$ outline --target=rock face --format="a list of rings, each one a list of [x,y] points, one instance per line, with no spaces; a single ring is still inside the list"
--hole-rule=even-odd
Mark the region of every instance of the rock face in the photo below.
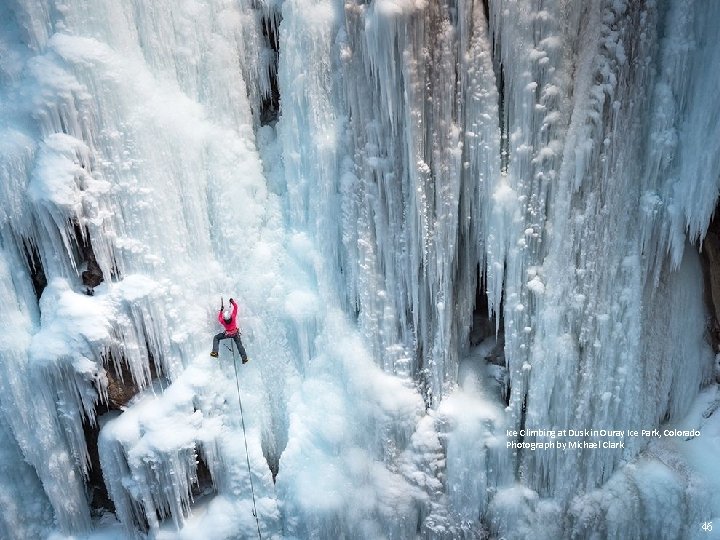
[[[702,258],[705,277],[706,291],[706,300],[711,316],[708,327],[710,340],[715,353],[720,353],[720,232],[720,222],[716,212],[715,216],[711,222],[702,244]]]
[[[87,496],[92,512],[101,517],[105,511],[115,512],[115,505],[110,497],[104,480],[99,456],[98,439],[101,426],[100,422],[84,422],[83,426],[90,464],[86,484]],[[134,382],[126,360],[122,358],[116,365],[111,357],[107,357],[105,375],[107,379],[107,403],[97,403],[95,416],[98,418],[107,413],[115,415],[125,410],[130,402],[140,391],[138,385]],[[206,464],[201,462],[198,468],[198,484],[194,488],[193,495],[200,495],[211,492],[215,488]],[[153,359],[149,358],[149,362],[152,380],[157,380],[158,376]]]
[[[137,394],[138,390],[137,386],[133,382],[129,373],[125,373],[122,377],[118,376],[112,369],[106,372],[108,383],[108,406],[110,410],[120,410],[125,407],[128,402]]]
[[[93,261],[88,262],[88,269],[82,272],[82,281],[85,286],[93,288],[97,286],[104,280],[102,272],[99,266],[95,260],[91,260]]]
[[[100,516],[106,511],[115,512],[115,507],[108,493],[102,474],[102,470],[99,457],[98,443],[98,439],[100,428],[99,424],[92,424],[85,422],[83,426],[90,462],[90,466],[88,470],[88,475],[85,481],[88,502],[93,513]]]
[[[107,378],[107,395],[108,399],[107,408],[111,411],[116,410],[123,411],[132,398],[141,390],[133,379],[132,374],[128,366],[127,360],[123,357],[116,365],[111,355],[107,357],[105,364],[105,374]],[[155,364],[155,360],[152,355],[149,355],[148,364],[152,381],[157,381],[159,377],[158,370]]]
[[[81,275],[83,285],[85,285],[90,291],[104,281],[103,273],[97,261],[91,246],[87,245],[83,250],[84,259],[87,261],[87,270],[83,271]]]
[[[88,501],[92,512],[97,516],[102,516],[105,511],[115,512],[115,507],[109,495],[103,478],[101,465],[99,457],[98,439],[101,426],[99,422],[90,422],[84,421],[83,426],[90,464],[87,477],[85,481]],[[116,414],[125,409],[130,400],[137,394],[139,390],[132,377],[125,361],[118,363],[121,370],[119,374],[112,366],[111,358],[105,371],[105,375],[107,379],[107,403],[98,403],[96,407],[96,418],[112,411],[118,411],[111,414]]]

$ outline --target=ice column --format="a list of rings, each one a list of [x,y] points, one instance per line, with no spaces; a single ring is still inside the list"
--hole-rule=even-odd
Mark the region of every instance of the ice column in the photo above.
[[[670,273],[680,259],[669,264],[646,249],[647,197],[642,199],[644,141],[652,114],[659,115],[648,90],[661,85],[650,62],[658,37],[655,33],[658,21],[669,22],[668,42],[679,36],[672,12],[660,13],[653,6],[617,2],[593,2],[582,10],[570,4],[537,6],[533,2],[515,3],[491,4],[496,42],[501,52],[508,140],[508,194],[518,213],[506,251],[505,306],[506,355],[511,383],[510,419],[515,428],[546,429],[630,429],[634,426],[656,426],[663,417],[678,414],[695,394],[711,365],[711,353],[697,331],[689,331],[678,316],[667,322],[662,337],[652,330],[665,320],[658,306],[673,298],[671,304],[686,305],[694,329],[705,327],[697,254],[688,254],[677,276]],[[571,488],[564,479],[573,476],[588,489],[603,483],[622,460],[635,455],[643,441],[629,440],[624,452],[586,450],[565,457],[555,452],[517,452],[522,477],[534,491],[567,500]],[[683,342],[683,361],[674,353],[677,342]],[[669,224],[654,222],[660,232]],[[678,179],[693,185],[694,177]]]
[[[285,3],[281,28],[280,83],[283,94],[283,113],[278,129],[286,160],[288,209],[292,225],[310,230],[329,257],[326,272],[350,312],[356,312],[365,335],[386,371],[423,379],[429,401],[437,404],[445,385],[456,377],[458,352],[465,349],[474,301],[478,264],[484,264],[485,201],[499,177],[499,150],[498,101],[482,4],[461,3],[462,17],[453,17],[456,7],[445,3],[426,5],[382,1],[370,4],[318,4],[300,14],[296,2]],[[304,75],[298,77],[295,68],[301,57],[313,59]],[[303,22],[302,32],[293,30]]]

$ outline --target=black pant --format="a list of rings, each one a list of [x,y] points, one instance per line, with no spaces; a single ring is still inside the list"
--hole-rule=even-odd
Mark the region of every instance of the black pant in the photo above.
[[[213,353],[218,353],[219,342],[224,339],[233,339],[236,345],[241,357],[243,361],[247,361],[247,355],[241,340],[239,331],[232,335],[228,335],[225,331],[223,331],[214,336],[213,343]]]

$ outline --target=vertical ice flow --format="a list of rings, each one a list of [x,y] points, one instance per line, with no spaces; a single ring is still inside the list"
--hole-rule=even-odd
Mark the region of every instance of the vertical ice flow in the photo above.
[[[69,534],[94,527],[89,497],[94,467],[100,467],[116,516],[128,529],[229,535],[254,528],[234,383],[226,349],[219,365],[206,359],[218,295],[239,297],[244,338],[252,359],[239,382],[248,410],[249,457],[263,531],[270,535],[338,537],[471,537],[483,534],[520,538],[543,526],[549,536],[586,535],[591,523],[609,536],[651,530],[686,534],[682,521],[700,516],[701,502],[689,491],[681,513],[674,504],[695,479],[678,465],[680,452],[633,438],[622,451],[509,451],[504,429],[641,429],[680,419],[712,375],[712,354],[704,339],[706,320],[698,245],[716,209],[720,176],[717,92],[720,6],[710,0],[673,2],[492,0],[338,2],[326,0],[83,3],[16,0],[0,7],[0,306],[3,431],[14,438],[1,448],[8,461],[26,460],[12,478],[33,478],[23,495],[38,500],[37,528],[47,527],[50,506],[58,526]],[[214,485],[206,513],[192,512],[203,466]],[[263,125],[263,106],[278,86],[282,113],[276,124]],[[96,264],[104,279],[94,296],[84,296],[81,275]],[[119,409],[112,395],[118,380],[138,394]],[[645,512],[632,527],[615,497]],[[7,511],[0,530],[28,520],[21,510]],[[98,460],[87,436],[99,430]],[[270,33],[279,35],[279,57],[269,47]],[[471,348],[471,330],[488,340]]]

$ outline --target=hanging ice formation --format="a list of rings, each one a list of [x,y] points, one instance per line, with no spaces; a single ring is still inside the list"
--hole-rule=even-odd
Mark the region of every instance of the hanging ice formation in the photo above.
[[[681,537],[720,512],[696,455],[713,442],[688,441],[685,445],[628,436],[624,449],[527,450],[512,444],[543,442],[542,430],[649,429],[676,423],[707,400],[699,391],[713,383],[713,352],[706,339],[709,314],[702,280],[716,280],[718,269],[698,254],[712,221],[720,188],[720,110],[716,102],[720,60],[720,4],[711,0],[418,1],[96,1],[13,0],[0,4],[0,431],[0,537],[29,538],[109,527],[111,511],[129,536],[239,538],[255,530],[230,354],[223,350],[219,364],[207,358],[219,294],[241,299],[241,324],[251,363],[240,369],[251,465],[262,535],[277,538],[440,538]]]

